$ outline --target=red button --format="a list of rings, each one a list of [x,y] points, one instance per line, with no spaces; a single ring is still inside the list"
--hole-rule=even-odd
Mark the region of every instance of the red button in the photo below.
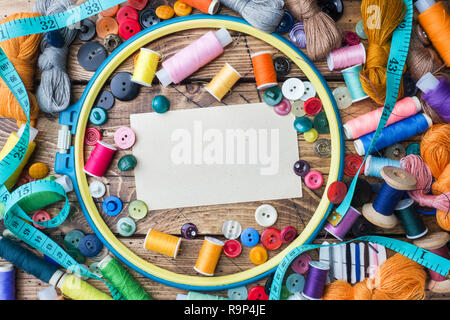
[[[304,253],[299,256],[292,262],[291,267],[293,271],[299,274],[306,274],[309,269],[309,262],[313,259],[306,253]]]
[[[265,290],[263,286],[255,286],[248,291],[248,295],[247,300],[268,300],[269,298],[269,297],[265,292]]]
[[[356,174],[363,161],[362,157],[358,155],[354,154],[350,154],[345,157],[344,174],[350,177],[354,177]],[[359,175],[361,175],[364,171],[365,165],[364,165],[361,170]]]
[[[138,10],[142,10],[147,6],[148,0],[128,0],[128,5]]]
[[[232,258],[238,257],[241,253],[242,252],[242,248],[241,244],[237,240],[231,239],[232,240],[227,240],[224,245],[223,248],[224,253],[227,257]]]
[[[269,227],[262,232],[260,240],[264,247],[269,250],[275,250],[279,248],[282,244],[281,235],[280,237],[280,232],[277,228]]]
[[[38,222],[42,222],[51,220],[51,216],[50,215],[47,211],[43,210],[37,210],[33,215],[32,220]],[[34,226],[39,229],[44,229],[46,228],[37,224],[33,223],[33,227]]]
[[[289,227],[285,227],[281,232],[280,236],[283,243],[288,243],[292,242],[295,238],[297,233],[296,229],[292,226],[287,226]]]
[[[356,45],[360,43],[360,39],[358,35],[354,32],[350,31],[345,31],[344,34],[344,41],[349,45]]]
[[[314,190],[319,188],[322,186],[323,182],[323,177],[321,173],[315,170],[312,170],[305,176],[304,181],[307,187]]]
[[[334,204],[340,204],[344,199],[347,193],[347,188],[346,184],[341,181],[334,181],[329,187],[327,192],[327,196],[330,202]]]
[[[132,7],[128,6],[123,6],[125,7],[121,7],[117,13],[116,19],[120,26],[121,23],[127,19],[131,19],[137,21],[138,21],[139,17],[139,15],[136,9]]]
[[[119,26],[119,33],[121,37],[125,40],[127,40],[141,31],[141,27],[138,21],[130,19],[125,19]]]
[[[318,114],[322,109],[322,104],[321,100],[315,97],[312,97],[305,101],[303,108],[305,112],[309,115],[313,115],[311,116]]]
[[[86,145],[92,146],[96,145],[97,142],[102,139],[102,136],[100,131],[96,128],[95,128],[89,127],[91,128],[87,128],[85,133],[85,137],[84,141]]]

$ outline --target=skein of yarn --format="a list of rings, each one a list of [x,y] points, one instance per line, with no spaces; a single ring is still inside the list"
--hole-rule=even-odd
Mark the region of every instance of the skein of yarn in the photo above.
[[[316,1],[314,0],[286,0],[286,7],[294,16],[298,20],[303,21],[306,38],[306,47],[308,57],[315,61],[322,59],[328,56],[331,51],[340,47],[342,43],[342,32],[339,31],[335,22],[332,18],[325,13],[321,11]]]
[[[284,4],[284,0],[221,0],[221,3],[227,7],[237,12],[249,23],[253,26],[265,32],[270,33],[274,32],[279,25],[284,14],[283,8]]]
[[[48,113],[57,113],[66,109],[70,105],[71,91],[71,86],[70,79],[66,71],[68,48],[75,38],[77,34],[77,29],[68,27],[55,31],[60,34],[64,42],[63,46],[58,48],[50,44],[45,37],[42,38],[41,45],[41,49],[42,53],[38,61],[39,68],[42,70],[41,82],[37,90],[36,97],[41,110]],[[71,0],[36,0],[33,10],[43,15],[53,15],[68,10],[73,4]]]
[[[34,86],[35,65],[38,57],[38,51],[41,38],[41,34],[33,34],[35,35],[24,36],[7,40],[0,43],[0,46],[3,50],[17,71],[24,84],[28,94],[30,102],[30,113],[31,125],[34,126],[39,112],[39,107],[36,98],[31,92]],[[19,128],[22,124],[26,123],[27,119],[19,103],[2,79],[0,79],[0,116],[9,118],[13,118],[17,120],[17,124]],[[41,15],[37,13],[17,13],[3,19],[0,24],[10,21],[19,19],[37,17]]]
[[[406,7],[402,0],[363,0],[361,7],[362,20],[364,21],[364,30],[369,42],[367,50],[367,58],[363,70],[360,75],[360,78],[363,89],[377,104],[383,105],[386,95],[387,66],[390,50],[392,33],[402,21],[406,12]],[[403,84],[400,85],[399,97],[403,97]],[[380,8],[376,10],[373,8]]]

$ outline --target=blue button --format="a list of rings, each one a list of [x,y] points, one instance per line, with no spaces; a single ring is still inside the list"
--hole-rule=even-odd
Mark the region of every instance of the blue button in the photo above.
[[[103,210],[107,215],[114,216],[118,215],[122,210],[123,206],[122,202],[118,197],[114,196],[111,196],[106,198],[103,202],[102,206]]]
[[[247,228],[241,233],[241,237],[240,237],[242,244],[248,247],[252,247],[258,244],[259,243],[259,239],[260,237],[257,231],[258,230],[256,230],[252,228]]]
[[[228,290],[228,297],[232,300],[246,300],[248,295],[247,287],[243,286],[242,287],[234,288]]]
[[[79,246],[78,248],[81,254],[86,257],[94,257],[99,254],[102,250],[103,249],[103,245],[102,243],[97,236],[96,236],[92,234],[91,235],[87,235],[80,240]]]
[[[288,291],[294,294],[298,292],[302,292],[304,287],[305,282],[305,278],[301,275],[297,273],[294,273],[289,276],[288,277],[286,281],[286,286]]]
[[[278,27],[277,32],[281,33],[285,33],[289,32],[292,28],[294,24],[294,18],[292,14],[288,11],[286,11],[285,9],[284,14]]]

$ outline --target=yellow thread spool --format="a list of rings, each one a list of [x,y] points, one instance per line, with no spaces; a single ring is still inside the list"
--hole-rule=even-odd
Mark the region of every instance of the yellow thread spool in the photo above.
[[[71,274],[65,274],[58,283],[58,287],[62,292],[64,297],[67,297],[73,300],[114,300],[110,296],[102,292],[91,285],[85,281]]]
[[[181,238],[177,237],[167,234],[151,229],[150,228],[144,242],[144,248],[153,251],[175,258],[177,256],[181,242]]]
[[[203,275],[208,276],[213,276],[216,267],[218,262],[221,255],[224,244],[223,242],[217,239],[210,237],[205,237],[204,241],[194,268],[197,272]]]
[[[205,88],[205,89],[219,101],[226,95],[241,77],[241,76],[230,64],[226,63],[219,73],[217,74]]]
[[[133,74],[132,81],[141,85],[151,87],[153,79],[154,79],[157,68],[161,55],[155,51],[145,48],[141,48],[139,53],[135,61],[134,73]]]

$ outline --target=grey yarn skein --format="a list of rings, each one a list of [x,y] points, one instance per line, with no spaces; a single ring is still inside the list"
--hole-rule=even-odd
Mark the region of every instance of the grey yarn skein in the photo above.
[[[68,50],[70,45],[74,40],[78,30],[74,28],[63,28],[58,30],[65,41],[63,48],[56,48],[47,43],[44,36],[41,42],[41,54],[38,60],[38,66],[42,71],[41,82],[37,90],[36,96],[40,109],[47,113],[58,113],[64,110],[69,106],[71,98],[71,82],[66,70]],[[34,11],[44,15],[51,15],[66,11],[74,5],[70,0],[36,0],[34,7]]]
[[[270,33],[274,32],[279,25],[284,14],[284,0],[221,0],[222,4],[237,12],[249,23],[253,26],[265,32]]]

